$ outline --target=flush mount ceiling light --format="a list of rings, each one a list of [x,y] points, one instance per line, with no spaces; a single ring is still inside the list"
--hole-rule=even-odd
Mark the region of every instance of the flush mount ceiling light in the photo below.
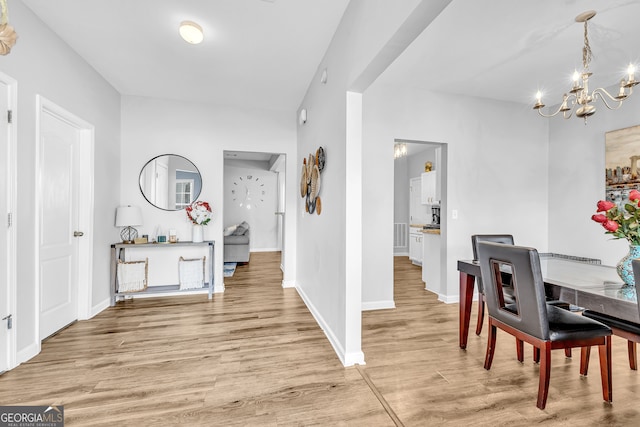
[[[574,107],[577,107],[575,114],[577,118],[584,118],[586,124],[587,118],[596,112],[596,107],[591,103],[600,99],[608,109],[613,110],[620,108],[624,100],[632,94],[634,86],[640,82],[634,80],[635,66],[630,63],[627,69],[627,75],[621,80],[618,93],[615,97],[610,94],[603,88],[598,88],[589,93],[588,80],[592,74],[589,70],[589,65],[592,58],[592,54],[588,38],[588,21],[596,15],[595,11],[591,10],[582,13],[575,18],[575,21],[584,23],[584,46],[582,50],[582,61],[583,67],[582,72],[574,71],[573,76],[573,84],[569,94],[565,93],[560,106],[556,111],[550,114],[544,114],[541,109],[546,105],[542,103],[542,94],[539,90],[536,95],[536,102],[533,108],[543,117],[553,117],[561,112],[566,120],[572,116]]]
[[[180,23],[179,31],[180,35],[185,41],[191,44],[198,44],[202,42],[204,37],[202,27],[196,23],[192,21],[184,21]]]

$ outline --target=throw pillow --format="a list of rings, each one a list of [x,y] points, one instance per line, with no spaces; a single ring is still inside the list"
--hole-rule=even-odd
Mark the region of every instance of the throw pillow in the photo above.
[[[236,236],[243,235],[244,235],[249,228],[249,224],[245,221],[243,221],[243,222],[239,224],[233,233],[233,235],[238,235]]]
[[[238,225],[230,225],[224,229],[223,234],[224,236],[228,236],[232,235],[235,231],[237,229]]]

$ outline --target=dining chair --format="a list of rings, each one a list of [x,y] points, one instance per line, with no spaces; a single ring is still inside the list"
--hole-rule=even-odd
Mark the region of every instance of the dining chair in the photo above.
[[[527,342],[540,352],[539,382],[537,404],[538,409],[545,409],[548,394],[551,360],[551,350],[598,345],[599,350],[603,399],[608,402],[612,402],[611,357],[611,328],[599,322],[552,305],[547,304],[539,257],[536,249],[506,244],[487,242],[478,242],[479,262],[484,283],[485,298],[488,312],[489,333],[484,368],[490,370],[495,351],[497,328],[516,337],[519,342]],[[507,303],[504,297],[502,275],[503,271],[511,271],[511,284],[515,297],[515,303]],[[519,352],[519,362],[523,361]]]
[[[584,310],[582,314],[586,317],[596,320],[610,327],[613,335],[627,339],[629,365],[631,370],[637,370],[637,348],[636,343],[640,342],[640,324],[620,319],[610,315],[596,312],[592,310]],[[588,368],[590,352],[590,348],[583,348],[581,352],[581,373],[586,375]],[[640,260],[633,260],[632,265],[636,283],[640,283]],[[639,316],[640,314],[640,300],[638,300],[639,308]],[[638,297],[636,291],[636,299]]]
[[[508,234],[477,234],[471,236],[474,262],[478,260],[478,242],[493,242],[514,245],[514,239],[512,235]],[[477,277],[476,281],[478,290],[478,315],[476,327],[476,335],[480,335],[483,327],[485,310],[485,300],[483,284],[481,277]],[[505,282],[504,286],[505,290],[505,297],[508,300],[512,300],[513,295]]]

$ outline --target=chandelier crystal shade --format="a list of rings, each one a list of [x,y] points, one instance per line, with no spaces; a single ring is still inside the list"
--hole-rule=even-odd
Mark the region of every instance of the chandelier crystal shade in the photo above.
[[[407,155],[407,147],[406,143],[398,143],[394,145],[394,159],[397,159],[403,157]]]
[[[633,87],[639,83],[635,78],[635,66],[630,63],[627,69],[627,74],[620,82],[618,94],[613,96],[605,88],[597,88],[590,92],[588,84],[592,73],[588,70],[592,57],[592,53],[588,38],[588,21],[596,15],[595,11],[591,10],[582,13],[576,17],[575,22],[584,22],[584,44],[582,58],[583,68],[581,72],[575,71],[573,75],[573,83],[569,92],[564,94],[560,105],[556,111],[549,114],[542,112],[545,105],[542,101],[542,94],[539,90],[536,95],[536,102],[533,107],[542,117],[552,117],[562,113],[564,120],[572,117],[574,113],[577,118],[584,118],[586,124],[587,118],[596,112],[596,106],[592,104],[599,99],[608,109],[613,110],[620,108],[625,100],[633,93]]]

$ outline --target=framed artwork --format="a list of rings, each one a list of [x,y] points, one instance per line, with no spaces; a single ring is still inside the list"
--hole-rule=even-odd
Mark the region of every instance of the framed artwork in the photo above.
[[[640,190],[640,125],[608,132],[605,133],[605,169],[606,191],[606,200],[616,203],[623,210],[624,204],[628,202],[628,196],[630,191],[634,189]]]

